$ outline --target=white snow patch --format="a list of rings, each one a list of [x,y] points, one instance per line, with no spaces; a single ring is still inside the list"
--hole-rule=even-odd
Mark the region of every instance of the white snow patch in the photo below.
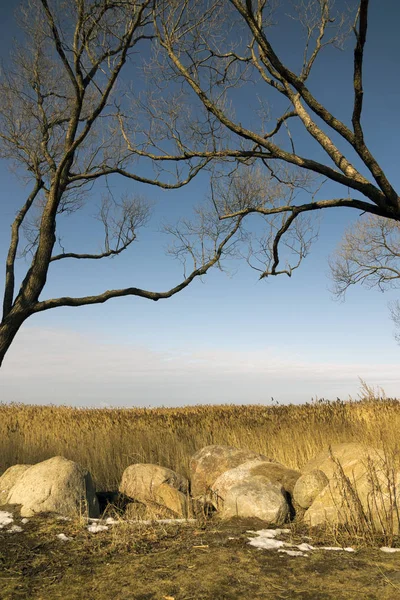
[[[89,532],[94,533],[96,533],[107,530],[110,528],[106,525],[101,525],[96,523],[92,523],[94,524],[88,526],[87,528]]]
[[[400,548],[382,547],[379,549],[383,552],[388,553],[393,553],[400,552]]]
[[[62,516],[63,515],[59,515],[55,518],[57,518],[57,520],[66,521],[70,521],[71,519],[70,517]]]
[[[263,529],[261,530],[254,531],[252,530],[248,530],[247,533],[250,533],[267,538],[276,538],[274,537],[279,536],[283,533],[290,533],[290,529]]]
[[[318,549],[329,551],[342,551],[351,552],[355,552],[353,548],[349,547],[344,548],[342,547],[322,547]]]
[[[301,551],[289,550],[283,549],[281,548],[277,550],[280,553],[284,553],[290,556],[308,556],[308,555]]]
[[[162,524],[166,524],[173,523],[171,524],[179,523],[177,524],[181,523],[196,522],[196,519],[159,519],[154,522]]]
[[[255,547],[270,550],[278,549],[278,552],[283,552],[288,554],[291,556],[306,556],[305,552],[316,550],[339,551],[354,552],[354,549],[350,547],[345,548],[339,547],[315,547],[305,542],[298,545],[292,544],[276,539],[275,538],[283,533],[290,533],[290,529],[262,529],[264,530],[252,531],[247,531],[247,533],[251,533],[257,536],[257,537],[248,538],[249,544]],[[297,548],[297,550],[285,550],[282,548]]]
[[[119,524],[120,522],[121,521],[111,518],[113,517],[109,517],[105,519],[105,523],[109,525]]]
[[[21,521],[22,524],[27,524],[29,521],[29,519],[27,518],[23,518]]]
[[[304,543],[301,544],[296,546],[300,551],[305,552],[303,551],[308,551],[315,550],[316,548],[309,544],[304,542]]]
[[[142,525],[167,524],[195,523],[196,519],[173,518],[169,519],[139,520],[141,519],[129,520],[122,520],[124,519],[117,520],[110,517],[105,519],[91,518],[87,520],[90,524],[95,524],[104,523],[108,525],[117,525],[123,523],[127,523]]]
[[[7,531],[7,533],[18,533],[23,531],[23,528],[17,525],[12,525]]]
[[[253,538],[249,538],[249,545],[259,548],[271,550],[281,548],[289,545],[284,542],[267,536],[260,535],[259,537]]]
[[[141,519],[134,520],[130,520],[127,522],[134,524],[146,525],[163,524],[170,524],[191,523],[195,523],[197,519],[180,519],[176,518],[178,519],[166,519],[144,520],[139,520]]]
[[[11,524],[14,521],[13,516],[10,512],[4,511],[0,511],[0,529],[4,528],[7,525]]]
[[[63,533],[60,533],[59,535],[58,533],[56,537],[62,541],[69,541],[73,538],[71,538],[67,536]]]

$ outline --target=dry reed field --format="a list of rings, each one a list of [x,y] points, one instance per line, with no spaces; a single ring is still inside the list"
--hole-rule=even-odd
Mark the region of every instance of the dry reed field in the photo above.
[[[359,399],[328,401],[321,400],[302,405],[199,406],[180,408],[79,409],[63,406],[31,406],[15,404],[0,404],[0,474],[11,465],[18,463],[35,463],[57,455],[62,455],[81,464],[91,472],[98,491],[116,489],[124,469],[130,464],[140,462],[156,463],[170,468],[187,476],[190,456],[205,445],[214,444],[230,445],[255,451],[275,459],[289,467],[299,469],[323,448],[333,443],[355,441],[382,448],[397,462],[399,453],[400,405],[398,400],[378,396],[364,384]]]

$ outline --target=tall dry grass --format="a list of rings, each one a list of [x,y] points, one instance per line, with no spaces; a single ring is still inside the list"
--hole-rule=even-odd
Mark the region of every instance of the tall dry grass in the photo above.
[[[99,490],[116,489],[123,471],[130,463],[147,462],[164,465],[187,476],[190,456],[203,446],[211,444],[225,444],[253,450],[267,455],[290,467],[299,469],[323,448],[337,442],[356,441],[378,447],[384,446],[388,451],[398,455],[400,420],[400,401],[383,398],[375,399],[367,388],[362,399],[330,402],[322,400],[302,405],[262,406],[199,406],[180,408],[132,409],[79,409],[62,406],[34,406],[15,404],[0,404],[0,473],[13,464],[39,462],[55,455],[62,455],[80,463],[90,470]]]

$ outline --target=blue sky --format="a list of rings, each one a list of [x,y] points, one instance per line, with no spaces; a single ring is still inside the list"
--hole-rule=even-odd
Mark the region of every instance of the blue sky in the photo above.
[[[177,296],[155,303],[138,298],[122,298],[98,306],[56,309],[34,316],[25,323],[4,361],[0,377],[0,401],[101,406],[172,406],[201,403],[270,403],[271,397],[280,402],[308,402],[312,397],[343,398],[357,394],[360,378],[383,387],[388,395],[400,397],[399,347],[394,339],[387,303],[399,296],[396,291],[384,293],[357,288],[349,290],[345,303],[334,301],[329,290],[328,261],[346,226],[357,220],[357,213],[342,209],[327,211],[322,217],[319,238],[307,260],[291,279],[283,277],[259,281],[256,273],[242,263],[235,263],[236,272],[230,277],[215,270]],[[137,286],[162,292],[179,282],[183,272],[180,264],[164,254],[167,238],[159,231],[161,220],[173,222],[207,195],[207,178],[203,175],[184,188],[174,192],[115,183],[115,191],[138,191],[155,201],[155,216],[130,250],[118,258],[103,262],[62,261],[52,266],[44,297],[97,293],[115,287]],[[372,0],[368,42],[365,60],[365,104],[363,118],[368,143],[393,182],[398,187],[398,100],[399,96],[397,24],[400,8],[391,0],[382,5]],[[317,62],[311,90],[346,122],[350,120],[351,66],[351,43],[344,52],[330,51]],[[10,223],[26,191],[4,163],[0,165],[0,257],[6,256]],[[99,198],[95,194],[83,211],[63,223],[67,241],[82,244],[68,249],[79,251],[84,243],[96,251],[102,236],[91,218]],[[3,8],[0,53],[7,58],[12,37],[16,33],[11,2]],[[276,28],[276,39],[285,41],[288,60],[297,57],[295,42]],[[326,184],[319,197],[329,198],[339,193],[339,188]],[[314,146],[306,138],[301,139],[303,155],[314,153]],[[239,97],[245,112],[250,102],[245,90]],[[21,259],[20,274],[27,264]]]

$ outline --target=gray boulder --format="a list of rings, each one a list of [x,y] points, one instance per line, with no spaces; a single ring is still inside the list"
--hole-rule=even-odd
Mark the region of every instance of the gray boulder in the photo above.
[[[225,498],[229,489],[244,480],[254,477],[264,478],[266,482],[269,482],[283,488],[284,491],[291,496],[296,482],[302,473],[287,468],[283,465],[279,463],[266,461],[261,461],[257,458],[246,462],[221,474],[214,482],[211,486],[210,500],[216,507],[225,501]]]
[[[83,514],[95,518],[99,516],[99,508],[94,486],[89,472],[78,464],[61,456],[57,456],[27,468],[18,479],[8,494],[7,503],[21,505],[21,516],[30,517],[36,514],[51,512],[61,515],[74,517]]]
[[[272,525],[282,525],[287,519],[289,515],[289,506],[284,495],[284,491],[282,487],[276,484],[270,482],[264,478],[255,476],[241,481],[229,488],[226,494],[221,515],[222,519],[227,519],[235,517],[248,518],[256,517]]]

